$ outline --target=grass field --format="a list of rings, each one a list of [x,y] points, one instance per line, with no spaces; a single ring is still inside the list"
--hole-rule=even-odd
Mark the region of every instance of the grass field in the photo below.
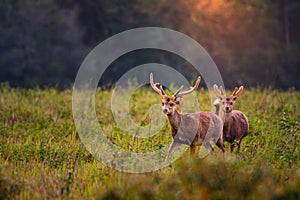
[[[246,90],[239,99],[235,107],[243,111],[248,117],[250,124],[250,134],[244,140],[240,151],[232,154],[226,153],[226,159],[219,159],[218,152],[214,151],[205,160],[190,156],[188,151],[172,165],[158,172],[143,174],[134,174],[119,172],[99,162],[86,150],[77,134],[72,117],[72,90],[59,91],[55,89],[14,89],[5,84],[0,87],[0,199],[153,199],[300,199],[300,93],[293,90],[282,92],[270,89],[262,90],[258,89]],[[99,122],[114,143],[124,149],[137,152],[144,152],[156,150],[170,143],[171,139],[168,124],[150,140],[142,139],[132,142],[132,136],[128,136],[116,127],[110,108],[111,91],[102,91],[98,90],[96,96],[96,109]],[[160,103],[160,97],[149,88],[144,87],[137,90],[133,95],[130,102],[130,113],[136,122],[143,124],[150,123],[146,113],[152,105]],[[203,110],[210,110],[210,100],[207,90],[198,90],[197,94],[198,100]],[[226,150],[229,152],[229,146],[226,142]]]

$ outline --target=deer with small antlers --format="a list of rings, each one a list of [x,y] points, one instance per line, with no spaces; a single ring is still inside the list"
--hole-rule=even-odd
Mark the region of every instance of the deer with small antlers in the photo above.
[[[195,154],[196,146],[199,146],[203,144],[206,149],[212,150],[212,147],[210,143],[212,141],[221,149],[224,154],[225,150],[222,135],[223,124],[222,120],[218,116],[213,113],[207,112],[200,112],[196,113],[182,114],[176,109],[176,105],[180,105],[183,96],[191,93],[197,89],[201,80],[200,75],[198,78],[194,86],[189,89],[189,90],[181,92],[183,85],[171,96],[167,96],[165,92],[162,87],[162,85],[158,83],[154,83],[153,79],[153,75],[151,72],[150,77],[150,85],[154,91],[161,95],[162,99],[162,112],[167,116],[171,129],[172,137],[173,139],[168,151],[165,161],[167,161],[171,155],[172,151],[174,150],[182,144],[189,145],[191,149],[191,154]]]
[[[231,143],[231,151],[232,153],[235,146],[235,141],[237,141],[238,145],[238,149],[240,149],[241,143],[244,137],[248,135],[249,131],[249,125],[247,117],[240,111],[238,110],[233,110],[233,106],[237,99],[237,98],[242,92],[244,88],[245,87],[241,86],[238,88],[236,87],[233,92],[229,98],[227,98],[223,92],[222,86],[218,87],[217,85],[214,85],[214,90],[219,98],[219,99],[214,102],[214,106],[215,105],[217,110],[216,113],[219,113],[219,109],[218,109],[221,103],[221,110],[220,114],[219,114],[222,119],[224,123],[223,130],[223,137],[224,141]],[[219,101],[219,106],[218,104]]]

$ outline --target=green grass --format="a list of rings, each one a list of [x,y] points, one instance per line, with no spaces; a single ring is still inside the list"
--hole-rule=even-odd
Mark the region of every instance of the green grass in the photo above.
[[[72,90],[59,91],[55,89],[13,89],[6,85],[1,85],[0,93],[0,199],[72,199],[76,198],[91,199],[237,199],[300,199],[300,93],[292,90],[284,92],[269,89],[263,90],[256,89],[244,92],[239,99],[235,108],[243,111],[248,117],[250,124],[250,135],[245,138],[240,151],[232,154],[226,152],[226,160],[221,159],[216,150],[205,159],[190,157],[188,152],[183,155],[171,166],[166,168],[161,171],[144,174],[132,174],[119,172],[95,160],[85,148],[78,137],[73,121],[71,108]],[[100,124],[110,140],[121,148],[135,152],[145,152],[157,150],[170,143],[170,132],[167,123],[159,133],[149,139],[135,139],[120,130],[114,121],[110,106],[111,91],[102,91],[98,90],[96,96],[96,111]],[[154,104],[160,104],[160,97],[149,88],[140,88],[132,96],[130,102],[130,113],[133,119],[141,125],[149,124],[148,110]],[[198,90],[197,97],[202,110],[211,110],[209,95],[206,90]],[[226,142],[227,151],[230,147]]]

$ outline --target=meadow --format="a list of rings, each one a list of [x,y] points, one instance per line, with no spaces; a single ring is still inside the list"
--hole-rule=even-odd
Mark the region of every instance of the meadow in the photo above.
[[[282,91],[271,89],[246,89],[236,103],[235,109],[239,109],[247,115],[250,125],[250,133],[243,141],[240,151],[235,150],[231,155],[228,143],[226,143],[226,159],[220,159],[217,151],[212,152],[207,158],[201,159],[189,155],[189,150],[171,165],[158,172],[139,174],[126,173],[117,171],[95,159],[85,148],[80,139],[74,125],[72,111],[72,89],[60,90],[53,88],[38,89],[26,89],[12,88],[6,84],[1,84],[0,90],[0,199],[300,199],[300,93],[294,90]],[[96,111],[100,124],[108,133],[108,137],[115,144],[130,151],[143,152],[157,150],[170,143],[171,139],[168,124],[156,135],[150,139],[137,139],[132,143],[132,137],[121,131],[116,125],[110,108],[112,91],[98,89],[96,95]],[[142,87],[133,93],[130,102],[130,114],[134,120],[142,125],[149,123],[148,110],[152,105],[160,103],[160,97],[148,87]],[[199,104],[203,110],[211,110],[211,104],[208,91],[200,88],[196,93]]]

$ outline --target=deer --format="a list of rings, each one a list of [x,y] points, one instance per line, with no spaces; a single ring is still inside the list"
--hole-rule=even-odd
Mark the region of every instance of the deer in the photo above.
[[[166,156],[165,161],[166,163],[168,161],[173,151],[178,147],[183,144],[190,146],[190,154],[194,155],[196,151],[196,146],[200,146],[203,145],[206,149],[213,150],[213,149],[210,143],[212,141],[219,147],[224,155],[225,149],[223,142],[222,132],[223,128],[223,123],[220,117],[210,112],[202,112],[194,113],[182,114],[177,110],[176,106],[181,105],[182,97],[195,91],[198,87],[201,80],[200,75],[198,78],[194,86],[189,89],[185,91],[180,91],[184,88],[182,86],[171,96],[166,95],[165,91],[160,83],[154,83],[153,79],[153,75],[154,74],[150,73],[150,84],[153,90],[161,96],[162,100],[161,106],[163,114],[165,114],[168,120],[171,130],[172,141],[170,145]],[[206,137],[207,135],[208,139]]]
[[[233,92],[230,96],[231,97],[227,98],[223,91],[222,86],[218,87],[215,83],[214,86],[214,90],[218,97],[219,98],[214,101],[214,106],[216,106],[216,113],[220,116],[223,121],[224,125],[223,126],[223,140],[228,142],[231,144],[230,148],[232,153],[237,141],[238,150],[240,150],[242,139],[247,136],[249,132],[249,123],[247,118],[245,114],[238,110],[233,110],[233,107],[237,99],[237,98],[242,92],[244,88],[245,87],[241,86],[238,88],[236,87]],[[219,112],[220,104],[221,105],[221,109]]]

